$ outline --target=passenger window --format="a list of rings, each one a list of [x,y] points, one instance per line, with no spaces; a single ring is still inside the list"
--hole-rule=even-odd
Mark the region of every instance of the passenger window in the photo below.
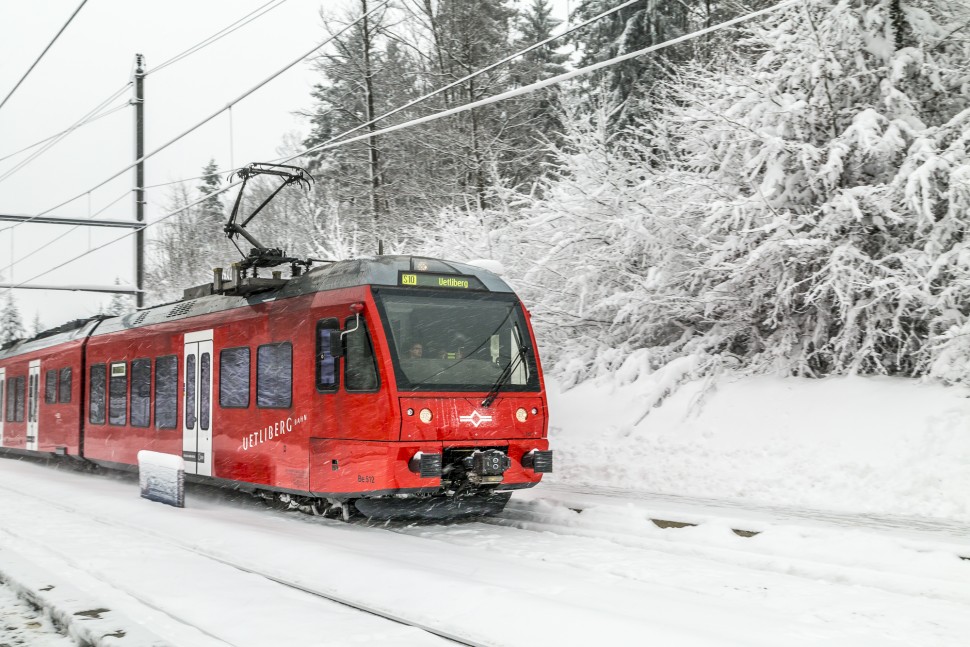
[[[359,327],[355,332],[350,332],[344,336],[346,346],[345,377],[346,391],[373,391],[379,389],[379,384],[374,354],[366,324],[361,317]],[[345,325],[348,330],[355,327],[357,318],[348,318]]]
[[[151,359],[139,359],[131,362],[131,425],[137,427],[148,427],[150,423],[151,368]]]
[[[337,318],[318,320],[316,330],[316,388],[320,391],[336,391],[339,385],[339,358],[332,355],[331,350],[331,336],[340,335],[339,324]]]
[[[222,408],[248,408],[250,403],[250,348],[245,347],[223,349],[220,353],[220,390],[219,403]]]
[[[45,376],[45,404],[51,404],[56,403],[57,397],[57,369],[47,370]]]
[[[15,405],[15,414],[14,421],[19,422],[24,422],[25,400],[26,388],[25,377],[19,377],[14,379],[16,386],[15,394],[16,398]]]
[[[33,422],[37,421],[37,413],[39,402],[39,375],[36,374],[28,376],[30,396],[28,401],[29,405],[28,414],[28,421]]]
[[[60,370],[59,378],[58,397],[59,403],[69,403],[71,399],[72,373],[72,369],[68,367]]]
[[[195,404],[196,374],[196,355],[192,354],[187,356],[186,361],[185,384],[185,389],[184,393],[185,399],[184,405],[185,417],[185,428],[190,429],[195,428],[196,418]]]
[[[200,392],[200,430],[209,430],[210,399],[211,395],[211,381],[210,377],[211,367],[211,358],[209,352],[205,352],[201,354],[200,363],[200,380],[199,384]]]
[[[288,342],[259,346],[257,352],[257,406],[261,408],[290,408],[292,399],[292,345]]]
[[[177,410],[178,360],[177,356],[167,356],[156,359],[155,366],[155,428],[160,429],[171,429],[176,427],[178,419]]]
[[[14,416],[16,397],[16,378],[11,377],[7,380],[6,389],[6,422],[14,422]]]
[[[89,419],[91,424],[105,424],[105,419],[106,374],[106,364],[98,364],[90,367]]]
[[[127,399],[128,395],[127,390],[128,383],[127,368],[127,364],[123,362],[111,363],[111,369],[109,387],[109,423],[112,425],[123,426],[127,424]]]

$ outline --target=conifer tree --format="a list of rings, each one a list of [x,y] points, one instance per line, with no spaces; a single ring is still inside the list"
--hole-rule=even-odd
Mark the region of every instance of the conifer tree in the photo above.
[[[12,290],[7,290],[4,306],[0,312],[0,346],[14,340],[26,338],[26,331],[23,324],[20,312],[18,307]]]

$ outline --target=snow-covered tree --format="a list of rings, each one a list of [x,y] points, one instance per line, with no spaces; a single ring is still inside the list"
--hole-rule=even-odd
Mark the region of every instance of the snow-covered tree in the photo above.
[[[5,302],[0,313],[0,346],[14,340],[26,337],[26,332],[22,320],[20,312],[11,289],[6,292]]]
[[[110,316],[118,316],[132,312],[136,309],[133,300],[133,298],[129,295],[117,293],[112,295],[108,304],[103,313]],[[116,277],[113,285],[120,286],[121,284],[120,278]]]
[[[696,223],[697,263],[679,276],[677,299],[649,302],[666,315],[663,320],[644,311],[655,332],[671,323],[690,337],[681,349],[734,357],[751,366],[813,375],[854,372],[919,375],[928,371],[936,351],[932,336],[967,324],[970,269],[963,235],[970,221],[967,182],[970,172],[967,143],[970,120],[970,42],[957,34],[970,18],[967,5],[946,1],[900,3],[896,0],[830,0],[799,5],[770,17],[740,45],[757,59],[720,77],[698,70],[670,113],[675,151],[674,169],[684,190],[678,195],[683,219]]]
[[[698,371],[725,365],[811,375],[852,372],[918,376],[931,372],[952,381],[970,378],[970,255],[964,233],[970,226],[970,62],[970,6],[952,1],[822,0],[785,9],[748,28],[733,50],[704,68],[687,68],[679,81],[654,96],[650,116],[619,137],[608,127],[610,110],[567,118],[567,144],[558,151],[558,174],[519,219],[511,219],[518,258],[505,263],[532,304],[540,330],[551,341],[558,369],[579,380],[591,369],[615,370],[635,349],[646,349],[654,367],[690,355]]]

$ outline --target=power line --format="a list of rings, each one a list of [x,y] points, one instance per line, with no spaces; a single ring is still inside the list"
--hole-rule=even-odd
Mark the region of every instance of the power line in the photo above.
[[[187,49],[163,62],[146,75],[155,73],[205,48],[285,3],[288,0],[271,0],[261,6]],[[81,127],[97,120],[125,107],[131,104],[126,102],[117,107],[96,116],[88,118],[87,116],[67,129],[0,158],[0,162],[21,153],[66,135]],[[116,97],[131,85],[130,81],[120,90],[111,96]],[[51,147],[47,148],[23,163],[24,166]],[[100,105],[112,100],[108,99]]]
[[[0,176],[0,184],[2,182],[29,164],[62,140],[69,134],[86,123],[92,121],[92,116],[102,110],[104,106],[114,100],[128,89],[128,83],[102,102],[67,129],[53,138],[41,149],[35,152],[25,159],[18,163]]]
[[[558,34],[549,37],[514,53],[499,61],[477,70],[449,84],[436,89],[403,105],[389,111],[367,122],[363,123],[328,140],[325,144],[330,144],[364,128],[379,122],[402,111],[415,106],[445,91],[526,54],[553,41],[564,37],[596,21],[613,14],[631,5],[644,0],[628,0],[622,4],[601,13]],[[144,188],[157,188],[205,178],[206,176],[196,176],[148,186]],[[218,170],[218,174],[239,170],[237,167],[226,170]],[[282,161],[287,158],[280,158],[276,161]]]
[[[581,76],[585,75],[616,64],[705,35],[795,4],[804,0],[785,0],[771,7],[753,12],[644,48],[575,70],[454,108],[415,119],[352,138],[320,144],[300,153],[283,158],[281,161],[286,162],[305,156],[313,152],[335,148],[339,146],[386,134],[409,127],[429,122],[525,94]]]
[[[0,104],[0,110],[2,108],[43,57],[71,22],[84,5],[86,4],[87,0],[82,0],[80,4],[57,33],[51,41],[13,88]]]
[[[786,8],[805,0],[785,0],[771,7],[756,11],[630,53],[619,56],[516,89],[435,114],[412,120],[371,133],[333,143],[317,146],[286,158],[286,162],[319,150],[329,149],[446,117],[534,91],[583,75],[662,49]],[[63,262],[55,267],[44,271],[4,291],[20,287],[31,281],[63,267],[72,262],[166,220],[208,199],[242,183],[242,180],[237,180],[193,202],[163,216],[139,229],[133,230],[113,240],[91,249]]]
[[[130,102],[126,101],[109,110],[102,112],[75,125],[39,141],[8,154],[0,158],[0,163],[19,154],[46,143],[54,139],[100,119],[129,106]]]
[[[213,34],[195,45],[172,57],[162,63],[146,74],[146,76],[156,73],[168,66],[177,62],[205,48],[253,21],[259,18],[285,3],[288,0],[271,0],[253,11]],[[275,5],[264,10],[268,5]]]
[[[57,209],[66,205],[101,187],[180,140],[248,96],[302,61],[371,14],[376,12],[386,6],[391,0],[384,1],[343,28],[307,52],[291,62],[230,102],[225,106],[170,140],[109,177],[100,183],[77,195],[34,216],[39,217],[46,215]],[[32,219],[28,219],[14,226],[30,223]]]

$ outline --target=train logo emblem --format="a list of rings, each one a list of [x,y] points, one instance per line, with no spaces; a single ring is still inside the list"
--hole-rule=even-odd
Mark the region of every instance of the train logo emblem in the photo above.
[[[471,423],[476,429],[484,422],[490,422],[494,419],[491,415],[483,416],[477,412],[477,410],[470,415],[462,416],[459,417],[459,421],[464,423],[465,422]]]

